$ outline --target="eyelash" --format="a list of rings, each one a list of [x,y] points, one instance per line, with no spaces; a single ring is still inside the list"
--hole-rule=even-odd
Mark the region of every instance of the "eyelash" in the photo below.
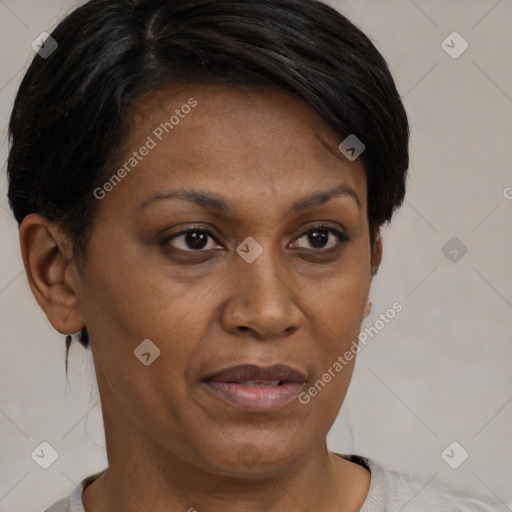
[[[309,227],[306,231],[302,232],[295,240],[299,240],[310,233],[317,231],[324,231],[335,235],[339,242],[338,247],[335,247],[327,249],[319,248],[321,249],[302,249],[317,253],[328,253],[337,249],[351,241],[350,237],[345,233],[331,226],[325,225],[315,225]],[[183,235],[198,232],[206,234],[208,238],[213,240],[218,243],[214,236],[205,228],[198,226],[191,226],[191,227],[178,233],[173,234],[161,241],[161,245],[165,247],[168,246],[170,241]],[[173,247],[176,251],[198,254],[207,254],[214,250],[205,250],[201,249],[195,250],[186,250]]]

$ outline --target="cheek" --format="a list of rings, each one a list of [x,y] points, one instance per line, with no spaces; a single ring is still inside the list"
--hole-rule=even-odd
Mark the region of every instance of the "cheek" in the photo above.
[[[333,268],[332,272],[320,279],[315,281],[308,289],[310,307],[315,311],[314,317],[320,318],[325,325],[325,330],[332,335],[326,337],[332,341],[325,349],[342,349],[344,343],[348,342],[358,334],[363,318],[370,288],[370,258],[368,245],[364,243],[357,243],[352,246],[340,260],[340,264]]]
[[[93,348],[112,381],[121,377],[133,364],[138,369],[141,364],[133,353],[144,340],[149,339],[160,352],[160,361],[172,361],[172,365],[165,363],[166,381],[182,381],[191,360],[202,352],[201,340],[205,339],[214,322],[219,322],[216,312],[227,298],[232,297],[233,287],[224,267],[222,271],[202,272],[200,276],[188,277],[187,268],[180,272],[167,266],[146,264],[143,256],[124,251],[116,253],[110,264],[106,258],[95,258],[87,272],[91,279],[84,290],[83,299],[84,313]],[[298,264],[289,270],[293,282],[289,299],[301,310],[304,322],[302,338],[308,338],[307,346],[301,348],[315,361],[315,371],[326,371],[357,337],[362,321],[369,289],[369,248],[367,240],[361,237],[346,248],[338,263],[320,269],[315,277],[311,275],[311,265]],[[98,247],[116,247],[105,239],[90,254],[102,254]],[[98,347],[94,346],[94,340],[101,340]]]
[[[136,253],[117,252],[113,264],[98,257],[87,273],[94,278],[85,288],[83,309],[91,336],[109,340],[109,353],[114,363],[120,357],[133,357],[133,351],[144,339],[149,339],[178,362],[178,368],[184,368],[190,355],[216,319],[215,310],[234,291],[224,267],[221,271],[201,272],[198,277],[196,270],[186,268],[182,270],[160,265],[148,265],[144,258]],[[312,265],[297,262],[289,271],[291,293],[290,298],[303,313],[306,330],[311,331],[313,339],[323,339],[321,346],[315,348],[327,358],[340,349],[357,335],[362,321],[370,284],[369,273],[369,248],[367,240],[361,237],[347,248],[337,263],[317,268],[316,275],[311,274]],[[222,290],[230,290],[224,296]]]
[[[88,279],[83,291],[83,305],[88,313],[88,320],[96,324],[100,322],[113,331],[120,331],[123,336],[129,335],[133,342],[153,337],[158,340],[182,325],[182,321],[190,323],[190,316],[194,316],[194,309],[202,298],[221,276],[204,275],[199,279],[182,279],[187,270],[171,269],[163,264],[156,265],[142,253],[138,254],[136,250],[120,252],[116,252],[111,248],[99,252],[106,253],[107,259],[96,258],[88,268]],[[129,247],[131,242],[124,240],[122,246]],[[113,255],[108,259],[108,253]]]
[[[327,433],[339,412],[350,384],[358,350],[358,338],[368,295],[369,283],[363,278],[358,280],[354,275],[338,279],[336,288],[329,288],[317,297],[315,308],[316,313],[313,322],[313,335],[307,356],[310,363],[311,378],[308,386],[298,399],[306,407],[309,420],[317,425],[323,435]],[[318,422],[319,417],[323,420]]]
[[[318,300],[315,305],[314,330],[317,334],[312,341],[317,363],[317,369],[320,374],[327,371],[334,366],[339,356],[342,356],[353,347],[357,347],[357,341],[363,319],[368,293],[368,286],[365,282],[345,281],[340,279],[338,287],[334,290],[326,290],[322,296],[322,300]],[[351,370],[355,360],[352,354],[347,354],[343,364],[346,368]],[[338,373],[337,369],[333,368],[332,372]],[[337,376],[336,382],[343,380]],[[344,374],[348,373],[343,368]]]
[[[177,283],[162,277],[161,269],[157,272],[126,254],[121,254],[110,264],[106,259],[96,258],[88,268],[88,277],[83,286],[80,301],[90,339],[95,361],[99,366],[109,386],[114,387],[121,381],[127,395],[143,404],[155,387],[173,387],[186,365],[195,340],[200,339],[205,329],[198,322],[194,312],[199,300],[205,293],[184,283]],[[143,362],[148,347],[151,361],[158,354],[150,366],[145,366]],[[172,396],[176,389],[168,389],[168,396]],[[147,395],[137,396],[146,389]]]
[[[312,327],[311,358],[315,360],[314,371],[314,378],[321,390],[317,404],[335,416],[348,388],[356,359],[358,337],[364,317],[370,286],[369,251],[365,243],[354,247],[344,260],[336,275],[317,283],[311,289],[310,296]]]

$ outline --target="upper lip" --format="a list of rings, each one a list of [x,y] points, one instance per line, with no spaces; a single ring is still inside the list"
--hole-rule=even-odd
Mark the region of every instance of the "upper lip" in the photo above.
[[[224,369],[208,376],[203,380],[207,381],[230,382],[259,381],[289,381],[303,383],[307,379],[301,371],[285,365],[280,364],[276,364],[269,367],[262,367],[250,364],[245,364]]]

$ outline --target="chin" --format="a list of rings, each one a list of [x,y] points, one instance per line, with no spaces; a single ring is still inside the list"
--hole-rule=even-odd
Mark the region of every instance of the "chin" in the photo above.
[[[295,444],[290,443],[290,434],[286,432],[286,439],[274,439],[274,443],[269,437],[269,433],[262,432],[261,436],[253,435],[250,442],[245,435],[238,439],[234,436],[227,446],[209,451],[204,457],[209,460],[209,466],[219,473],[225,476],[240,476],[255,477],[259,478],[272,475],[283,471],[295,462],[300,452]]]

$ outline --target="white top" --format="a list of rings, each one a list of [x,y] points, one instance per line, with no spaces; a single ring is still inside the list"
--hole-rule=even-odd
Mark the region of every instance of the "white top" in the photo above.
[[[371,460],[362,457],[344,455],[343,457],[366,467],[371,471],[370,488],[368,494],[360,512],[489,512],[494,511],[511,512],[505,504],[497,500],[481,496],[474,496],[458,491],[454,491],[442,485],[423,482],[409,475],[387,470]],[[44,512],[85,512],[82,502],[82,491],[105,471],[105,469],[82,480],[69,496],[62,498]]]

